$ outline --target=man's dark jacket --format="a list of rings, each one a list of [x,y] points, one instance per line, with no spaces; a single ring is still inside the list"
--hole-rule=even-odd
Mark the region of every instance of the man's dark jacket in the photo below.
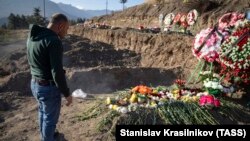
[[[60,39],[56,33],[49,29],[35,25],[31,25],[30,27],[30,31],[27,42],[27,52],[28,60],[30,65],[31,73],[32,77],[39,79],[49,80],[53,80],[63,95],[66,97],[70,95],[69,88],[68,88],[66,80],[62,62],[63,56],[63,48],[62,43]]]

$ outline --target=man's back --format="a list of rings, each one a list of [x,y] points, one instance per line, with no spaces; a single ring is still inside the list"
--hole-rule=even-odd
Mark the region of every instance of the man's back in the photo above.
[[[48,80],[52,80],[51,68],[50,59],[55,55],[60,55],[62,52],[62,47],[61,42],[57,35],[52,31],[46,28],[35,25],[33,25],[30,30],[31,30],[29,36],[27,43],[27,47],[28,59],[31,69],[31,72],[32,76],[43,79]],[[54,47],[55,48],[57,49],[53,52],[52,53]],[[50,54],[53,53],[51,57]]]

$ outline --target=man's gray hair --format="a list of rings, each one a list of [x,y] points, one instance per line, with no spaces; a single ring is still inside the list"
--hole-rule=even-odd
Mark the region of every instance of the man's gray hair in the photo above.
[[[56,14],[53,14],[50,20],[50,23],[57,24],[63,22],[68,22],[68,18],[63,14],[59,13],[54,13]]]

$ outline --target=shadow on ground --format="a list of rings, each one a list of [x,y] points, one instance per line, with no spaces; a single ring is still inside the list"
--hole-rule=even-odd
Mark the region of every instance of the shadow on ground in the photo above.
[[[141,85],[153,86],[153,87],[162,85],[167,86],[172,84],[173,82],[177,77],[181,70],[179,68],[168,70],[161,69],[155,68],[101,68],[103,69],[82,70],[74,72],[69,79],[69,84],[71,89],[73,90],[77,89],[81,89],[85,92],[92,94],[100,94],[111,93],[117,91],[122,90],[133,87],[137,85]]]

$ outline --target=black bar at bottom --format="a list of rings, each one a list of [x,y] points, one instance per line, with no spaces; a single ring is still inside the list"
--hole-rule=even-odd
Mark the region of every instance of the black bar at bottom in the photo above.
[[[228,138],[235,140],[250,140],[250,125],[117,125],[116,128],[116,140],[119,141],[135,139],[137,140],[141,138],[147,138],[160,140],[175,139],[181,138],[185,137],[185,139],[216,139],[221,140],[230,139]]]

